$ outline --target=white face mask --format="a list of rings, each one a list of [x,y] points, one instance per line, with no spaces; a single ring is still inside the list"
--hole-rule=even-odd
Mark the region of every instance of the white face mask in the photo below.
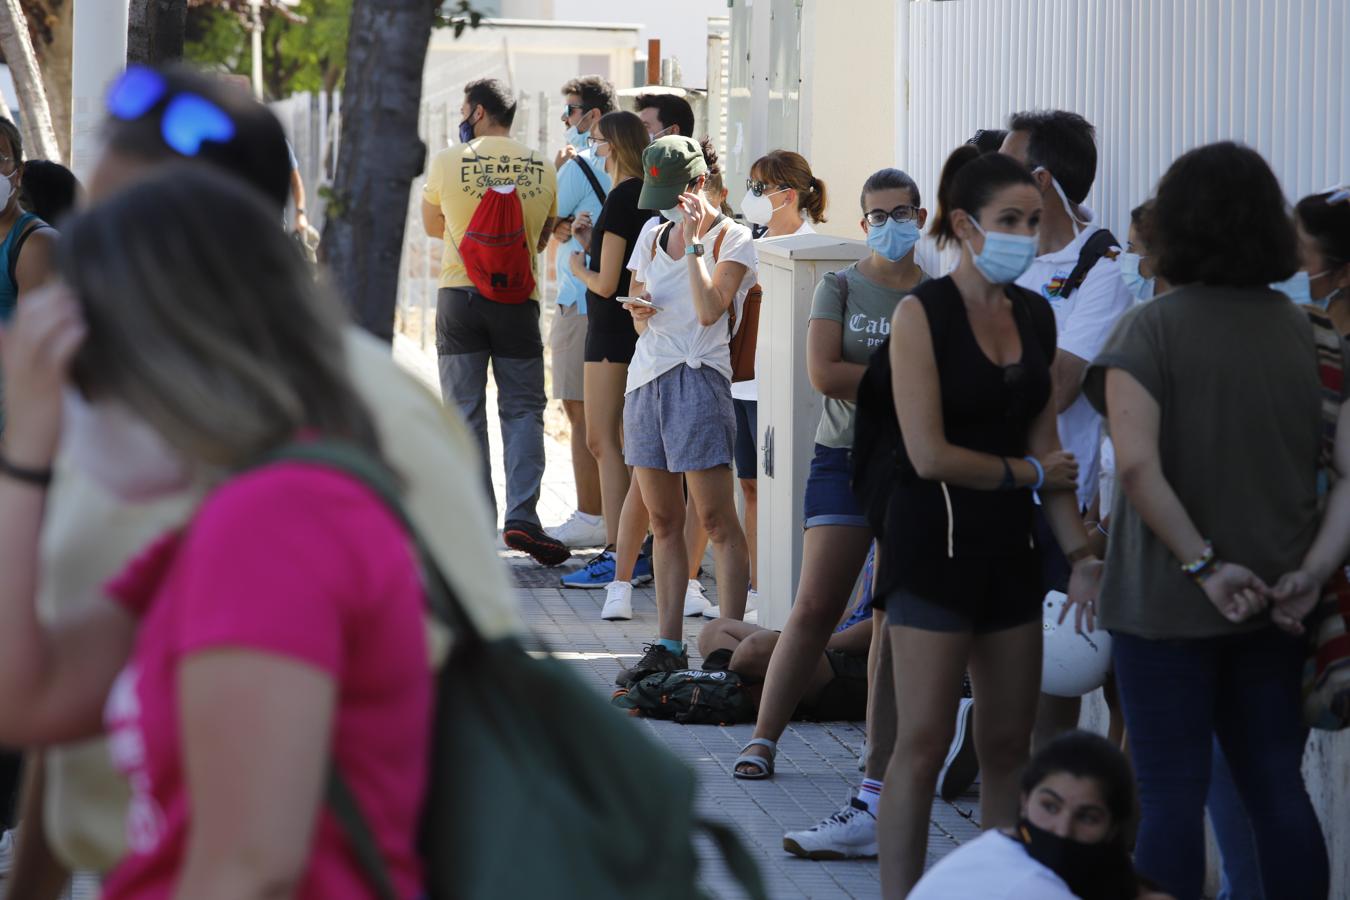
[[[681,207],[677,205],[675,208],[660,210],[660,214],[669,221],[673,223],[678,224],[682,222],[684,218],[684,213]]]
[[[175,493],[187,487],[191,481],[190,465],[147,422],[120,403],[113,402],[90,404],[73,389],[64,391],[62,443],[67,448],[72,465],[95,481],[113,496],[128,502],[145,502]]]
[[[3,176],[4,188],[5,194],[3,200],[0,200],[0,209],[6,209],[13,199],[16,192],[15,179],[18,175],[18,169],[10,175]]]
[[[780,190],[759,195],[747,192],[741,203],[741,209],[747,221],[760,226],[767,226],[775,212],[787,203],[775,207],[769,197],[785,192],[789,189]]]

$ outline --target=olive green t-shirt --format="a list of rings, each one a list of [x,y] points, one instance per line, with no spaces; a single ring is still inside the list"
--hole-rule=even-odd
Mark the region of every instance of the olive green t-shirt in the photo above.
[[[1213,543],[1217,557],[1243,565],[1270,584],[1300,565],[1315,536],[1319,521],[1317,487],[1321,433],[1321,383],[1311,324],[1303,311],[1273,290],[1193,286],[1177,289],[1124,315],[1085,375],[1084,390],[1093,406],[1106,416],[1105,375],[1110,368],[1129,372],[1160,405],[1159,449],[1163,473],[1200,533]],[[1223,618],[1196,584],[1180,570],[1181,563],[1143,521],[1124,490],[1118,490],[1111,511],[1112,527],[1099,606],[1100,624],[1108,629],[1152,639],[1213,637],[1256,629],[1270,622],[1265,614],[1237,626]]]
[[[855,263],[840,272],[848,281],[847,298],[841,298],[835,273],[826,274],[816,286],[809,318],[839,322],[843,330],[841,360],[866,366],[873,352],[889,337],[892,316],[897,305],[910,292],[893,290],[873,282],[858,272]],[[833,448],[853,448],[855,402],[825,397],[815,442]],[[929,280],[928,274],[922,274],[919,284]]]

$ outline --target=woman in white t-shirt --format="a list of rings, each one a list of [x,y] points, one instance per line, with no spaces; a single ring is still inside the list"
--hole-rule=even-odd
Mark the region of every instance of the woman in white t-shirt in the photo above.
[[[1171,900],[1142,885],[1134,870],[1127,846],[1129,828],[1137,809],[1134,779],[1128,762],[1115,744],[1097,735],[1076,730],[1054,739],[1033,757],[1021,780],[1021,820],[1015,828],[989,831],[945,857],[924,876],[908,895],[908,900],[1134,900]]]
[[[642,302],[626,302],[640,335],[629,367],[624,415],[624,453],[635,474],[649,514],[653,535],[659,634],[638,663],[615,679],[622,688],[650,673],[688,668],[682,624],[688,564],[684,535],[686,484],[713,545],[719,593],[726,617],[743,618],[748,580],[748,554],[735,509],[732,470],[735,424],[731,393],[730,327],[756,277],[757,264],[751,232],[709,204],[703,189],[717,158],[710,146],[679,135],[656,139],[645,151],[639,208],[660,210],[667,223],[640,237],[630,264],[635,272],[630,289]]]

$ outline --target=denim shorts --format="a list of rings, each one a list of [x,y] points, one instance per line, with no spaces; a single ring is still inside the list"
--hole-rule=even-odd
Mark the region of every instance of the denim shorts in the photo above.
[[[736,474],[737,478],[745,480],[757,480],[757,454],[756,450],[757,418],[757,401],[751,400],[733,399],[736,417],[736,432],[734,453]]]
[[[709,365],[694,369],[682,363],[626,395],[623,416],[624,458],[629,466],[673,472],[700,471],[732,464],[736,425],[729,380]]]
[[[831,448],[817,443],[806,483],[804,502],[804,529],[819,526],[839,526],[870,527],[853,494],[851,486],[851,451],[847,448]]]

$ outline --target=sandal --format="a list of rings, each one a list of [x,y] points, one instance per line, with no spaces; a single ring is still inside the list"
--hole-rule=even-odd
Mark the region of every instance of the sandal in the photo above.
[[[753,738],[746,744],[741,755],[737,757],[733,764],[733,776],[738,779],[747,780],[764,780],[772,777],[774,772],[776,749],[776,742],[768,739],[760,738]],[[768,757],[755,754],[751,754],[743,751],[755,746],[765,747],[769,752]],[[758,771],[744,772],[739,768],[743,765],[754,766]]]

